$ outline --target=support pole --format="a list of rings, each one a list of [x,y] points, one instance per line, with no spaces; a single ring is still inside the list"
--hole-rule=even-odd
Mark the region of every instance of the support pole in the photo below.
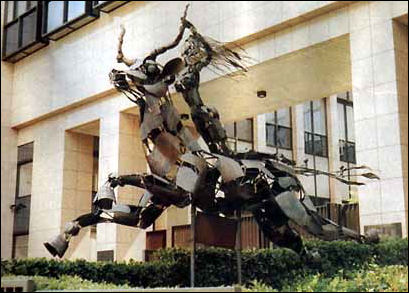
[[[242,272],[241,253],[242,246],[241,235],[241,208],[236,211],[237,220],[237,224],[236,243],[236,248],[237,268],[237,282],[240,286],[242,283]]]
[[[196,228],[196,208],[194,204],[192,204],[191,207],[191,254],[190,259],[191,257],[190,266],[190,285],[192,288],[195,287],[195,262],[196,242]]]

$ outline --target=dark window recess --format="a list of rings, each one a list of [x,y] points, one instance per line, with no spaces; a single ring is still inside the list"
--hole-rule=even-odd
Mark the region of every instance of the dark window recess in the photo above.
[[[327,143],[327,137],[323,135],[308,133],[310,132],[305,132],[305,153],[308,154],[324,157],[327,157],[328,152]]]
[[[26,246],[28,242],[28,237],[30,220],[31,193],[33,160],[33,143],[29,143],[18,147],[17,158],[17,175],[15,199],[14,204],[9,207],[14,213],[13,242],[12,253],[14,257],[27,257],[27,251]]]
[[[44,18],[42,31],[43,37],[53,40],[57,40],[83,26],[95,20],[99,15],[99,10],[94,10],[92,1],[44,1],[43,12]]]
[[[4,61],[15,62],[33,53],[49,43],[41,38],[42,2],[40,1],[37,5],[37,1],[6,1],[5,13],[6,21],[3,30],[4,36],[3,41],[2,60]]]
[[[130,1],[92,1],[93,3],[93,8],[97,10],[101,11],[105,13],[108,13],[120,7]]]
[[[241,121],[232,123],[225,125],[226,132],[227,138],[227,143],[230,149],[237,152],[244,152],[248,151],[253,150],[253,119],[245,119]]]
[[[114,251],[112,250],[107,250],[103,251],[97,251],[97,261],[103,261],[110,262],[114,261]]]
[[[344,140],[339,140],[339,144],[340,160],[344,162],[348,162],[351,163],[356,164],[356,158],[355,143],[353,142],[347,142]]]
[[[355,145],[354,118],[353,109],[353,102],[351,92],[347,92],[343,94],[339,94],[337,99],[338,103],[337,108],[338,113],[339,133],[339,144],[340,160],[344,162],[349,163],[356,164]]]
[[[14,235],[24,235],[29,233],[30,212],[31,196],[27,196],[23,197],[17,197],[15,200],[14,208],[12,205],[12,209],[14,210]]]

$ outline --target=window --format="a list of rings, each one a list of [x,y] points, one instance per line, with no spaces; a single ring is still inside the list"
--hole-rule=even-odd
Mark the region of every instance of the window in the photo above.
[[[338,96],[338,102],[337,106],[339,129],[339,144],[340,160],[344,162],[349,163],[356,164],[355,145],[354,120],[353,109],[353,105],[352,96],[350,92],[346,93]]]
[[[326,157],[328,156],[327,138],[326,129],[326,122],[325,99],[320,99],[322,100],[311,101],[304,104],[304,112],[305,144],[305,153],[317,156]]]
[[[290,108],[285,109],[281,109],[272,113],[266,114],[266,141],[268,146],[292,150],[292,138],[291,119],[291,115]]]
[[[18,147],[17,170],[17,182],[15,199],[15,203],[11,206],[14,213],[13,243],[13,256],[18,258],[27,256],[28,237],[30,217],[31,193],[32,179],[33,157],[33,143],[29,143]]]
[[[103,251],[97,251],[97,261],[110,262],[114,261],[114,251],[112,250],[105,250]]]
[[[93,146],[93,170],[92,185],[91,206],[91,210],[93,213],[95,206],[94,208],[93,202],[98,190],[98,182],[99,162],[99,137],[95,136],[94,135]],[[97,231],[96,226],[97,228],[97,224],[95,224],[91,226],[91,232],[96,233]]]
[[[225,126],[226,131],[228,139],[227,141],[229,146],[231,150],[238,152],[244,152],[248,151],[253,150],[253,119],[246,119],[241,121],[232,123]]]
[[[44,15],[43,36],[53,40],[57,40],[94,20],[99,16],[98,10],[92,10],[92,1],[44,1]]]
[[[3,54],[2,59],[6,61],[15,62],[29,55],[39,49],[47,45],[47,41],[42,40],[40,36],[41,34],[40,27],[41,29],[41,2],[37,4],[37,1],[7,1],[5,7],[5,22],[3,30],[4,34],[3,45]]]

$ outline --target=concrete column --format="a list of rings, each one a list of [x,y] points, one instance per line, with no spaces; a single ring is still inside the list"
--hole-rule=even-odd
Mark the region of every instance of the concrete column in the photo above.
[[[367,180],[367,185],[359,188],[361,231],[365,231],[363,226],[370,225],[397,223],[402,223],[402,234],[407,235],[406,223],[407,206],[405,202],[405,194],[404,187],[407,182],[404,172],[404,160],[402,156],[406,147],[400,134],[407,132],[399,123],[406,114],[401,114],[403,110],[399,105],[398,85],[401,78],[397,74],[397,69],[400,65],[396,61],[396,46],[394,42],[392,12],[389,2],[367,2],[353,8],[354,12],[350,19],[350,41],[351,63],[355,124],[357,165],[363,164],[372,167],[381,178],[380,181]],[[407,65],[407,34],[406,36],[406,67]],[[407,74],[406,76],[406,94],[407,92]]]
[[[400,136],[401,142],[402,163],[404,195],[404,203],[406,218],[406,231],[408,231],[408,27],[396,21],[393,25],[395,61],[397,65],[396,71],[399,117]],[[407,13],[406,15],[406,21],[407,19]]]
[[[62,212],[63,182],[74,179],[69,178],[68,174],[63,172],[64,166],[64,149],[65,131],[61,126],[57,119],[49,119],[49,120],[38,124],[33,135],[34,145],[33,161],[32,180],[31,207],[29,233],[28,257],[52,257],[43,245],[44,242],[62,232]]]
[[[13,87],[13,83],[14,65],[1,61],[1,145],[1,221],[2,225],[1,230],[1,258],[11,258],[12,254],[12,245],[13,223],[14,215],[10,209],[10,205],[14,203],[15,192],[16,188],[17,145],[17,141],[16,132],[10,128],[11,124],[10,118]],[[1,15],[4,15],[4,8],[5,2],[1,1]],[[1,27],[3,27],[4,18],[2,16],[1,21]],[[3,40],[3,34],[1,34],[1,43]]]
[[[115,173],[119,175],[127,174],[142,173],[147,171],[147,166],[146,161],[139,136],[139,124],[136,116],[123,113],[112,113],[101,118],[100,125],[100,144],[99,167],[99,186],[105,183],[110,173]],[[124,260],[129,259],[142,260],[145,247],[146,232],[135,227],[120,226],[112,223],[105,223],[97,225],[97,250],[114,250],[114,256],[115,260]],[[134,187],[118,187],[116,191],[118,203],[137,205],[144,190]]]
[[[102,186],[106,181],[110,173],[119,173],[119,148],[120,126],[120,112],[113,112],[111,113],[107,113],[100,119],[99,163],[98,182],[98,186]],[[112,223],[103,223],[97,225],[97,251],[114,250],[114,260],[118,260],[117,253],[117,225]]]
[[[65,137],[64,172],[62,207],[62,217],[61,221],[62,229],[64,229],[66,223],[73,220],[79,216],[91,212],[92,188],[93,164],[93,136],[72,132],[66,132]],[[94,254],[91,250],[91,227],[82,228],[78,235],[72,238],[69,248],[65,254],[65,258],[73,259],[78,258],[83,258],[91,260]]]
[[[118,159],[119,163],[118,168],[119,174],[124,174],[147,173],[147,164],[140,139],[138,116],[122,113],[121,112],[119,122],[120,126],[119,133],[119,155]],[[134,227],[122,226],[117,226],[117,232],[116,236],[117,246],[117,260],[123,260],[134,259],[139,261],[143,261],[143,251],[146,246],[146,231]],[[143,194],[144,190],[136,187],[120,187],[118,190],[118,202],[124,204],[138,205],[140,198]]]

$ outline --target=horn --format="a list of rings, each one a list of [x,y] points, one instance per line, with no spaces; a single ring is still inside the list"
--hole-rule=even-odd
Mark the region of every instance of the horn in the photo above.
[[[125,29],[123,25],[121,25],[120,28],[120,34],[118,39],[119,41],[118,45],[117,58],[117,62],[126,64],[128,67],[134,64],[135,63],[135,59],[130,59],[125,57],[122,51],[123,38],[124,38],[125,33]]]
[[[59,234],[59,235],[55,237],[49,241],[44,243],[44,245],[49,252],[54,256],[58,255],[61,259],[62,258],[68,248],[69,243],[65,236],[65,234]]]
[[[108,184],[104,184],[106,185],[101,186],[98,191],[95,197],[94,202],[99,208],[104,209],[111,209],[114,202],[115,204],[116,200],[113,188],[111,188]]]

